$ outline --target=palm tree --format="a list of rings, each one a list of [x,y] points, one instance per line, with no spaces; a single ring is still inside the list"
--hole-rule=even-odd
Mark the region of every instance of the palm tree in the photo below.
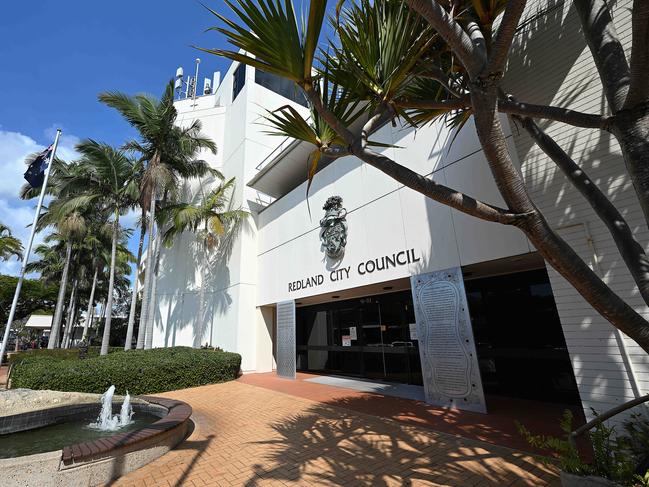
[[[37,225],[37,232],[47,227],[55,227],[55,233],[45,242],[58,240],[60,255],[66,255],[62,262],[59,286],[59,291],[48,344],[48,348],[52,349],[58,346],[60,325],[62,320],[63,308],[72,253],[74,243],[82,238],[86,230],[86,218],[79,209],[71,211],[64,206],[65,201],[60,194],[60,183],[63,178],[72,174],[79,170],[79,165],[75,163],[67,164],[59,158],[55,158],[50,175],[50,183],[47,188],[47,194],[55,197],[44,213],[40,215]],[[28,184],[24,184],[21,189],[19,195],[21,199],[31,199],[39,196],[40,189],[32,187]],[[39,154],[31,154],[25,160],[25,164],[30,165]],[[42,262],[43,267],[48,263],[52,265],[57,261],[50,253],[47,262]],[[27,271],[37,271],[38,265],[27,265]],[[46,253],[45,248],[41,247],[41,252]],[[45,269],[47,274],[50,270]]]
[[[114,296],[122,297],[127,293],[131,283],[129,276],[131,272],[130,264],[135,262],[135,256],[128,250],[127,245],[130,234],[130,230],[121,232],[120,239],[117,246],[115,272],[113,291]],[[105,279],[111,258],[112,242],[112,238],[107,246],[103,246],[97,250],[95,264],[100,271],[101,277],[97,280],[96,287],[96,294],[100,296],[107,296],[108,292],[109,284]],[[92,326],[94,318],[95,301],[94,294],[88,304],[88,312],[84,329],[84,339],[87,339],[89,330]]]
[[[23,247],[21,241],[15,237],[13,237],[10,228],[0,222],[0,260],[9,260],[13,255],[19,259],[22,259],[22,253]]]
[[[136,181],[133,177],[136,173],[135,162],[126,155],[123,151],[115,149],[106,144],[96,142],[92,140],[85,140],[76,145],[76,149],[81,155],[80,167],[81,171],[63,180],[61,192],[69,195],[69,199],[64,206],[71,210],[93,204],[100,204],[105,211],[112,213],[112,233],[108,296],[106,306],[107,312],[100,354],[107,355],[109,346],[116,264],[117,260],[117,249],[120,233],[119,216],[133,206],[138,194]]]
[[[95,292],[96,290],[100,272],[103,268],[103,263],[100,257],[103,253],[99,250],[104,248],[105,240],[104,238],[107,232],[105,233],[106,225],[99,225],[91,231],[89,237],[85,240],[85,244],[91,249],[92,255],[90,259],[89,266],[92,270],[93,277],[88,300],[88,306],[82,336],[84,342],[87,338],[88,332],[92,324],[94,313]]]
[[[197,234],[207,249],[217,248],[222,249],[230,243],[230,239],[236,235],[241,225],[250,215],[247,211],[240,209],[233,209],[231,196],[235,185],[235,177],[220,184],[208,193],[204,194],[199,204],[185,203],[170,204],[162,210],[161,219],[172,223],[163,235],[163,244],[167,247],[171,247],[176,236],[184,231],[191,231]]]
[[[217,258],[226,259],[241,228],[251,214],[240,208],[234,208],[232,196],[235,184],[235,177],[227,181],[222,180],[218,186],[202,196],[198,204],[188,203],[181,203],[171,204],[161,210],[160,221],[167,222],[167,229],[162,237],[162,243],[168,248],[172,246],[176,237],[183,232],[190,231],[197,235],[199,242],[204,246],[206,262],[202,269],[208,270],[210,266],[208,261],[210,251],[216,251]],[[203,275],[199,302],[199,316],[203,319],[204,315],[203,310],[205,299],[205,284],[206,280]],[[159,256],[158,252],[154,269],[157,273]],[[152,300],[156,299],[154,282]]]
[[[132,347],[132,342],[134,330],[136,308],[139,279],[139,273],[141,264],[146,227],[146,218],[143,208],[139,223],[140,231],[136,261],[136,268],[132,291],[126,337],[125,341],[124,350],[130,350]]]
[[[143,217],[148,213],[147,229],[149,233],[147,248],[147,258],[149,262],[154,262],[154,231],[156,204],[157,196],[162,195],[162,204],[169,198],[174,199],[181,178],[201,177],[212,171],[207,163],[196,158],[200,150],[208,150],[215,154],[216,148],[213,141],[201,135],[201,123],[197,119],[187,127],[180,127],[176,125],[177,112],[174,106],[174,94],[173,82],[169,82],[160,101],[149,95],[140,94],[132,96],[117,92],[107,92],[99,95],[99,100],[109,106],[118,110],[127,121],[139,132],[140,140],[130,142],[124,147],[140,154],[141,160],[147,162],[140,183],[141,196],[140,201]],[[150,305],[150,299],[153,265],[146,265],[141,317],[137,343],[137,348],[151,348],[152,342],[153,323],[147,323],[148,309]],[[132,300],[136,300],[136,293],[134,289]]]
[[[65,241],[55,232],[48,235],[43,243],[36,246],[33,253],[40,258],[29,262],[26,266],[26,273],[39,273],[42,281],[45,285],[49,285],[59,282],[64,264]]]
[[[58,346],[60,326],[62,320],[64,303],[73,248],[74,244],[82,239],[86,232],[86,220],[83,214],[78,209],[72,210],[68,208],[66,199],[57,198],[50,205],[47,211],[39,217],[38,228],[42,229],[48,226],[54,226],[56,230],[55,236],[65,245],[65,256],[59,284],[59,291],[47,349],[52,349]]]

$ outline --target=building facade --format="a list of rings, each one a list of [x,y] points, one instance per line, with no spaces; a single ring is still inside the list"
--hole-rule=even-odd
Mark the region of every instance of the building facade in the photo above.
[[[212,94],[177,101],[180,124],[198,119],[218,147],[218,154],[205,156],[213,166],[237,181],[233,202],[253,215],[227,252],[206,252],[194,235],[184,234],[171,249],[163,250],[157,286],[154,346],[209,345],[241,353],[243,372],[275,370],[279,352],[277,303],[291,303],[294,314],[291,360],[297,370],[423,385],[432,364],[425,356],[413,287],[419,277],[441,272],[460,272],[460,297],[470,319],[467,356],[478,372],[488,411],[490,395],[581,405],[587,416],[649,392],[649,360],[643,351],[596,313],[559,275],[546,265],[519,230],[478,220],[427,199],[352,156],[322,163],[306,198],[307,158],[313,147],[267,133],[262,114],[288,104],[307,114],[303,101],[288,83],[235,62]],[[577,14],[569,2],[553,4],[529,1],[527,21],[517,36],[505,80],[507,90],[526,102],[558,105],[595,114],[606,109],[590,53],[579,31]],[[643,313],[647,312],[608,232],[587,203],[521,129],[502,116],[508,142],[533,197],[552,225],[621,296]],[[411,169],[492,204],[503,205],[470,121],[457,135],[441,121],[417,130],[386,124],[373,138],[393,146],[382,151]],[[552,123],[543,126],[576,159],[624,213],[641,243],[649,239],[617,145],[611,134]],[[339,258],[328,257],[323,229],[331,222],[337,225],[343,216],[346,236],[345,252]],[[618,2],[614,9],[623,42],[630,46],[629,2]],[[185,190],[190,200],[215,181],[190,182]],[[334,235],[334,246],[340,243],[340,232]]]

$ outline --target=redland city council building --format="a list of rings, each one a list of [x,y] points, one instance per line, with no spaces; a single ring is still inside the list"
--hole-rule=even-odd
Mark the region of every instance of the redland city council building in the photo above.
[[[288,103],[307,114],[305,103],[289,82],[234,62],[205,95],[177,101],[180,124],[200,118],[204,132],[218,145],[218,154],[204,156],[216,168],[236,180],[235,203],[253,214],[227,254],[206,252],[193,234],[184,234],[173,248],[163,250],[156,295],[154,347],[211,345],[242,354],[243,372],[273,372],[290,378],[296,371],[407,384],[421,391],[421,398],[429,402],[489,413],[490,397],[502,396],[582,406],[588,418],[593,407],[599,412],[649,392],[649,359],[637,345],[606,322],[572,288],[545,263],[520,231],[470,217],[421,196],[352,156],[322,163],[306,198],[307,155],[314,149],[305,143],[268,134],[261,115]],[[577,14],[567,1],[527,24],[517,36],[505,79],[506,89],[522,100],[600,114],[604,103],[592,58],[580,32]],[[642,313],[647,313],[604,225],[577,191],[513,121],[503,116],[508,142],[533,197],[552,225],[612,288]],[[393,146],[383,150],[403,165],[490,203],[502,204],[471,122],[457,135],[441,121],[416,131],[398,124],[384,126],[374,138]],[[554,123],[545,125],[546,130],[588,170],[590,176],[614,200],[641,241],[649,240],[614,137],[606,133]],[[200,198],[200,188],[214,183],[205,179],[185,188],[190,198]],[[614,8],[615,15],[628,16],[629,1],[620,1]],[[630,22],[619,22],[629,30],[617,32],[630,45]],[[528,18],[546,3],[529,1]]]

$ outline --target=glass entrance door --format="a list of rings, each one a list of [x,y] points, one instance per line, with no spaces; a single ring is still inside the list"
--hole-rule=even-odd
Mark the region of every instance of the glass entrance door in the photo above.
[[[331,373],[422,385],[422,380],[417,339],[412,334],[410,325],[415,323],[411,294],[407,291],[300,308],[297,311],[297,343],[298,369],[307,371]]]

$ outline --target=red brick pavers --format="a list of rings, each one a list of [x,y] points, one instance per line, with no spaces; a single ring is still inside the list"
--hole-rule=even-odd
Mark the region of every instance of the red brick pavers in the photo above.
[[[332,486],[531,486],[558,485],[556,470],[547,466],[527,453],[435,431],[428,428],[367,414],[338,406],[247,384],[244,380],[171,392],[161,396],[183,400],[191,405],[196,428],[189,438],[177,448],[150,464],[114,482],[116,486]]]
[[[560,427],[560,420],[567,406],[541,402],[495,396],[486,398],[489,415],[485,414],[454,410],[437,407],[418,401],[337,387],[306,381],[318,375],[298,373],[295,380],[288,380],[279,377],[274,373],[250,374],[242,376],[239,380],[245,383],[328,404],[368,414],[392,419],[409,424],[425,427],[502,446],[530,451],[530,447],[519,433],[515,422],[523,424],[533,433],[562,437],[566,436]],[[573,426],[577,427],[585,422],[581,408],[571,408],[575,418]]]
[[[4,365],[0,367],[0,389],[5,389],[7,381],[8,365]]]

